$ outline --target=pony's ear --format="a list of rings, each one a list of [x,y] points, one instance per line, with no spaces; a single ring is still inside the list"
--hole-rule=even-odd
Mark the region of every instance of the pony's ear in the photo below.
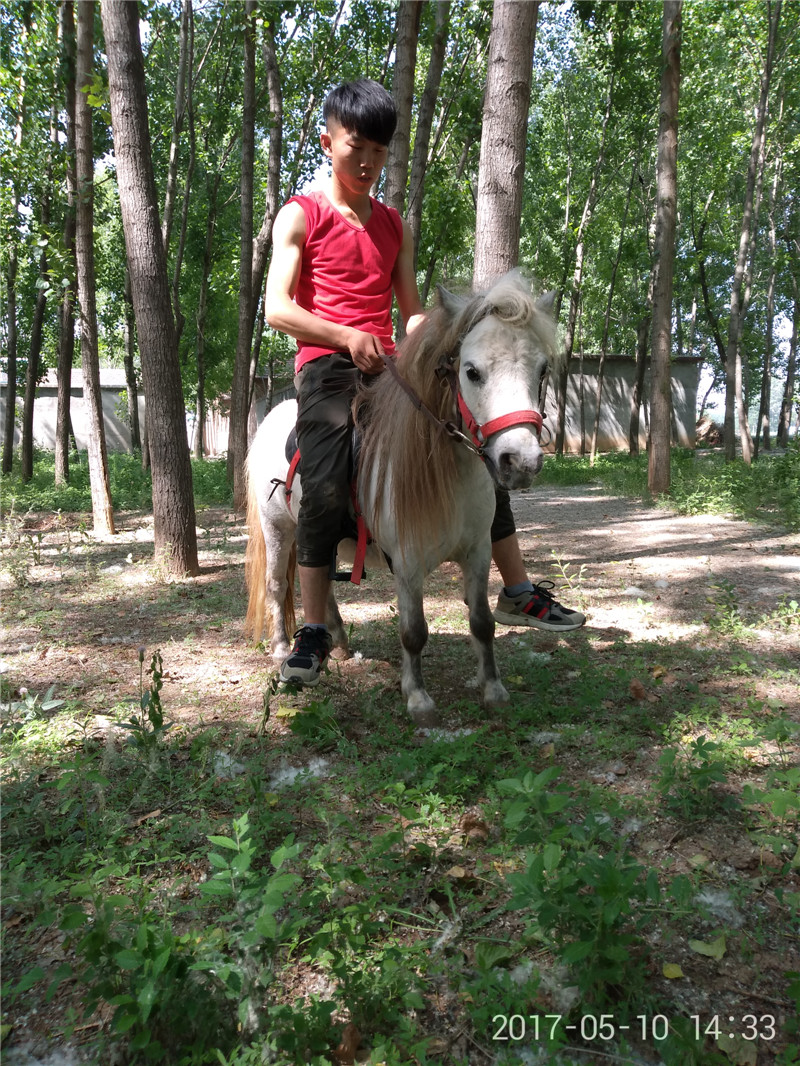
[[[551,290],[539,296],[536,302],[536,308],[545,313],[545,314],[552,315],[557,295],[557,290]]]
[[[450,292],[441,285],[437,285],[436,289],[440,304],[453,319],[462,311],[469,301],[465,298]]]

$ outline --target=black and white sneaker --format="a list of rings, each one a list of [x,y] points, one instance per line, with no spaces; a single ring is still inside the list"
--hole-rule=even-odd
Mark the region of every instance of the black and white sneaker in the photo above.
[[[295,643],[290,654],[280,667],[280,679],[284,682],[314,687],[319,683],[321,671],[332,647],[332,637],[326,630],[305,625],[294,634]]]
[[[581,627],[586,621],[585,614],[566,608],[558,603],[550,590],[555,586],[552,581],[543,581],[534,585],[532,591],[526,591],[513,598],[501,591],[493,615],[496,621],[506,625],[519,626],[530,626],[551,631],[570,631]]]

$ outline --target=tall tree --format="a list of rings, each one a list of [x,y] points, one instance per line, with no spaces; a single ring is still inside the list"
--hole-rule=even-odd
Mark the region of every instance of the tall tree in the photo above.
[[[190,459],[175,330],[172,315],[163,239],[159,223],[157,194],[153,174],[143,59],[140,40],[138,6],[125,0],[102,0],[101,9],[108,61],[109,90],[119,193],[148,412],[148,433],[152,470],[155,553],[174,574],[196,574],[198,570],[195,517]]]
[[[662,70],[657,169],[656,231],[654,244],[655,274],[653,301],[651,354],[651,407],[648,472],[648,486],[653,495],[668,492],[670,481],[671,409],[671,352],[672,306],[677,204],[678,103],[679,97],[682,0],[663,0],[662,44],[663,64]]]
[[[69,439],[72,366],[74,354],[75,222],[75,191],[76,187],[75,156],[76,60],[76,44],[73,0],[62,0],[60,11],[61,67],[65,101],[66,127],[66,199],[63,234],[64,249],[68,273],[61,301],[59,329],[57,375],[57,407],[55,441],[55,484],[60,485],[69,482]]]
[[[567,387],[570,361],[574,345],[576,327],[581,299],[586,247],[587,229],[593,214],[599,193],[599,181],[605,161],[608,131],[613,108],[616,72],[613,66],[609,76],[604,115],[599,146],[588,190],[576,236],[576,247],[569,309],[564,342],[565,355],[559,377],[557,392],[557,422],[555,448],[557,454],[563,454],[565,437]]]
[[[87,420],[88,453],[94,529],[97,534],[113,534],[115,530],[109,479],[104,419],[100,386],[94,242],[94,168],[92,112],[89,96],[94,80],[94,0],[85,0],[77,5],[77,41],[76,150],[77,207],[76,214],[76,252],[83,391]]]
[[[229,480],[233,483],[235,509],[243,509],[246,497],[244,464],[247,450],[249,376],[254,314],[254,300],[252,272],[255,135],[255,28],[256,0],[246,0],[244,7],[244,45],[240,196],[239,308],[237,342],[231,391],[227,466]]]
[[[44,323],[48,292],[50,288],[47,243],[51,221],[53,161],[58,142],[56,109],[54,103],[51,107],[50,132],[50,151],[47,162],[45,181],[42,193],[41,216],[40,220],[43,244],[39,266],[38,290],[31,327],[25,388],[22,427],[21,464],[21,478],[25,483],[33,478],[34,409],[40,370]]]
[[[384,199],[388,205],[403,213],[405,203],[410,151],[412,110],[418,38],[423,5],[420,0],[399,0],[397,11],[397,33],[392,92],[397,112],[397,128],[389,148],[385,170]]]
[[[451,0],[442,0],[435,5],[436,21],[434,37],[427,69],[425,85],[417,113],[417,121],[410,172],[407,208],[407,218],[414,240],[414,259],[416,264],[419,246],[424,187],[433,121],[439,91],[447,43]]]
[[[17,386],[17,348],[18,342],[17,303],[19,207],[20,195],[18,168],[14,167],[9,183],[9,212],[11,227],[6,248],[4,276],[6,292],[6,307],[7,321],[5,342],[7,379],[5,413],[3,432],[2,473],[7,474],[12,471],[15,431]],[[24,70],[19,80],[18,98],[15,104],[13,147],[16,157],[20,158],[25,136],[26,102],[26,74]],[[23,48],[30,35],[31,9],[25,8],[21,32]]]
[[[750,258],[757,224],[754,209],[759,173],[763,174],[769,97],[778,28],[781,11],[781,0],[767,0],[768,30],[766,50],[760,80],[760,91],[752,137],[736,263],[731,291],[726,356],[725,455],[728,462],[736,458],[735,414],[738,418],[743,460],[749,464],[752,458],[752,444],[743,392],[743,375],[741,345],[743,322],[743,297],[748,262]]]
[[[532,64],[539,5],[538,0],[522,3],[511,0],[494,0],[490,40],[486,90],[484,102],[476,217],[476,235],[473,280],[477,288],[485,287],[495,278],[517,265],[519,253],[520,227],[526,136],[532,77]]]

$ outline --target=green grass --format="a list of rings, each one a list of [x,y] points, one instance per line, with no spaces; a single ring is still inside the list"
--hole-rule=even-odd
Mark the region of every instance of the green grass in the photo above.
[[[800,441],[780,455],[762,455],[750,467],[740,461],[727,464],[722,455],[679,450],[672,453],[670,490],[665,499],[676,511],[686,514],[726,514],[737,518],[769,520],[793,530],[800,528]],[[55,487],[53,453],[38,451],[35,458],[33,479],[24,485],[17,468],[2,481],[3,511],[24,512],[30,508],[46,511],[91,513],[91,495],[86,454],[73,455],[70,485]],[[624,452],[600,455],[592,467],[585,456],[548,456],[539,479],[540,484],[559,485],[599,484],[610,493],[650,500],[647,484],[647,455],[634,457]],[[152,505],[151,478],[136,456],[114,452],[108,457],[113,505],[119,510],[149,509]],[[198,507],[229,504],[232,498],[224,460],[192,461],[195,502]]]
[[[329,696],[271,693],[271,710],[289,730],[257,738],[249,727],[194,726],[167,733],[144,721],[121,746],[93,739],[77,699],[64,703],[3,688],[5,903],[22,927],[50,927],[65,945],[67,962],[15,971],[12,946],[4,997],[12,1013],[26,996],[77,987],[87,1010],[103,1003],[131,1063],[256,1065],[265,1061],[327,1065],[349,1018],[365,1037],[372,1063],[466,1066],[471,1056],[445,1050],[442,1035],[467,1031],[473,1044],[487,1049],[511,1016],[564,1015],[551,1040],[527,1041],[541,1050],[541,1064],[562,1066],[559,1048],[577,1043],[581,1018],[613,1018],[617,1032],[635,1033],[638,1018],[663,1015],[676,1024],[659,1049],[662,1061],[713,1066],[720,1053],[679,1033],[682,1010],[655,976],[680,942],[726,939],[728,958],[748,952],[768,884],[784,902],[771,910],[769,938],[793,937],[790,859],[798,845],[797,773],[789,755],[800,726],[754,705],[723,712],[713,697],[695,696],[689,710],[666,689],[644,710],[627,695],[632,680],[645,676],[654,648],[632,645],[607,661],[577,639],[545,668],[521,654],[512,662],[517,693],[499,720],[465,701],[457,721],[473,731],[419,744],[391,694],[366,691],[339,704]],[[695,899],[705,889],[728,895],[731,878],[710,863],[679,873],[668,850],[635,847],[626,828],[636,820],[641,841],[682,836],[753,838],[784,861],[734,885],[736,909],[749,916],[744,930],[698,910]],[[771,767],[741,790],[737,750],[779,741]],[[591,778],[596,766],[622,758],[650,784],[629,793]],[[543,983],[554,959],[580,999],[556,1010]],[[325,757],[330,774],[275,784],[276,769]],[[305,1000],[285,993],[307,972],[324,977],[324,992]],[[667,671],[685,662],[686,648],[660,646],[659,661]],[[215,762],[222,748],[241,766],[236,776],[221,776]],[[156,697],[160,678],[152,668],[141,680],[143,696]],[[625,1041],[603,1044],[624,1059]],[[108,1045],[100,1040],[97,1062],[108,1061]],[[465,811],[477,836],[464,836]],[[539,740],[541,730],[553,730],[555,743]]]
[[[800,441],[779,455],[762,455],[750,467],[740,461],[726,463],[722,455],[674,449],[671,459],[671,487],[664,500],[681,514],[726,514],[737,518],[769,520],[793,530],[800,528]],[[625,453],[609,453],[598,457],[593,467],[586,456],[548,456],[538,483],[554,485],[598,484],[612,494],[650,500],[647,484],[648,462],[646,453],[635,457]]]
[[[22,482],[17,462],[11,474],[2,479],[2,507],[5,514],[13,509],[18,514],[31,509],[44,512],[91,513],[92,505],[87,453],[72,453],[70,463],[70,483],[65,486],[56,486],[54,479],[54,456],[52,452],[36,451],[33,478],[27,483]],[[116,510],[147,510],[152,508],[152,484],[150,471],[143,470],[139,456],[125,453],[110,453],[108,459],[112,503]],[[197,507],[229,504],[232,500],[232,490],[227,481],[225,460],[192,460],[192,468],[195,503]]]

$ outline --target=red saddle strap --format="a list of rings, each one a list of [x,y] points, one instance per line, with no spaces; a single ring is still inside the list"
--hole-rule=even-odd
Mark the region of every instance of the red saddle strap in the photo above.
[[[356,551],[350,577],[351,584],[360,585],[364,572],[367,546],[371,536],[358,504],[356,480],[354,478],[351,484],[351,498],[356,520],[357,537],[356,542]],[[298,448],[294,454],[290,463],[285,482],[285,495],[287,506],[289,508],[293,482],[301,457]]]
[[[301,457],[299,449],[296,449],[289,466],[285,483],[285,496],[288,507],[290,500],[293,480],[298,466],[300,462]]]

